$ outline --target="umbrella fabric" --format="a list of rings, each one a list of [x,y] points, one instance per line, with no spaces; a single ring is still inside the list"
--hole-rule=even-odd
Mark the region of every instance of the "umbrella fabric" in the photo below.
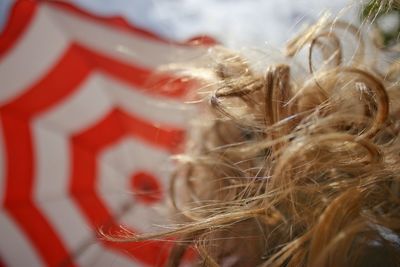
[[[129,244],[107,243],[96,238],[99,228],[114,229],[122,224],[134,232],[150,231],[156,229],[151,225],[166,223],[155,209],[162,206],[172,166],[168,159],[170,155],[177,152],[193,109],[183,103],[187,92],[195,83],[168,74],[157,72],[156,67],[172,62],[196,59],[206,51],[206,47],[172,42],[137,28],[118,17],[107,18],[95,16],[66,3],[47,1],[22,0],[15,3],[0,39],[0,266],[161,266],[166,259],[169,246],[167,242],[158,241]]]

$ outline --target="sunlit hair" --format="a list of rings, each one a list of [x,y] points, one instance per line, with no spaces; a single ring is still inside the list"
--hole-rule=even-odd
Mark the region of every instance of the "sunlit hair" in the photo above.
[[[383,55],[367,42],[360,29],[340,21],[321,20],[287,44],[285,60],[264,67],[264,72],[254,70],[248,60],[236,52],[221,48],[214,48],[215,66],[205,69],[191,69],[192,75],[202,77],[206,87],[201,90],[202,96],[207,93],[199,117],[190,131],[185,153],[176,157],[179,165],[171,180],[170,196],[178,219],[174,229],[160,233],[127,237],[124,241],[135,241],[153,238],[176,238],[176,244],[172,250],[168,266],[178,266],[187,247],[194,247],[199,253],[198,266],[280,266],[293,267],[400,266],[400,142],[399,138],[400,120],[400,91],[398,62]],[[299,54],[306,55],[307,64],[300,64]]]

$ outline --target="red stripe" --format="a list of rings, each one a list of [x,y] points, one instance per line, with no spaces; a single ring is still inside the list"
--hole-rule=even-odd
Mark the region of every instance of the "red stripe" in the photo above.
[[[182,142],[184,137],[184,130],[171,127],[164,125],[155,125],[147,122],[137,117],[132,116],[122,112],[119,112],[119,117],[127,133],[132,136],[137,137],[144,141],[150,143],[148,144],[154,145],[167,150],[172,153],[179,151],[179,146]]]
[[[98,154],[98,150],[110,145],[117,139],[124,135],[136,137],[149,144],[171,152],[177,151],[177,147],[181,144],[184,136],[184,130],[171,127],[164,125],[160,125],[156,126],[130,114],[129,115],[118,109],[114,109],[112,112],[95,125],[82,133],[73,137],[73,142]]]
[[[59,103],[68,96],[78,89],[80,84],[88,75],[91,71],[93,67],[80,55],[79,50],[75,46],[71,46],[60,59],[57,64],[46,73],[43,78],[25,90],[22,95],[0,108],[3,110],[12,110],[19,115],[28,119],[37,114],[43,112]]]
[[[168,97],[182,97],[186,95],[189,90],[199,86],[194,80],[180,77],[170,74],[165,74],[135,65],[123,63],[114,59],[95,52],[77,44],[77,49],[79,49],[80,53],[90,61],[98,68],[107,73],[133,86],[133,89],[143,90],[147,93],[155,95],[160,95]]]
[[[46,219],[40,212],[35,205],[32,199],[32,188],[34,180],[34,166],[33,147],[32,140],[29,128],[29,122],[16,117],[3,111],[0,111],[0,119],[3,127],[6,155],[6,174],[4,207],[10,214],[33,244],[35,248],[48,266],[57,266],[65,259],[69,257],[68,253],[52,227]]]
[[[0,34],[0,60],[4,54],[13,47],[20,38],[23,33],[25,32],[33,18],[36,10],[36,5],[35,1],[31,0],[20,0],[15,3],[10,12],[8,21],[7,21],[3,30]]]
[[[115,110],[91,128],[80,134],[72,138],[71,148],[72,154],[72,174],[71,178],[70,191],[85,216],[95,231],[106,226],[105,232],[118,231],[119,225],[115,220],[97,195],[95,190],[96,186],[97,172],[96,159],[101,150],[111,145],[127,134],[131,134],[141,138],[147,139],[151,142],[167,149],[171,149],[172,145],[166,145],[168,140],[171,144],[176,141],[175,134],[171,134],[162,129],[158,130],[159,139],[154,139],[154,136],[148,138],[149,133],[144,134],[144,131],[150,130],[155,131],[155,127],[147,124],[135,118],[128,118],[128,116],[119,110]],[[162,266],[166,260],[170,246],[167,242],[153,241],[151,242],[142,242],[126,244],[104,242],[105,245],[119,252],[124,252],[136,259],[152,266]],[[127,127],[126,123],[132,123],[136,128]]]
[[[119,111],[115,110],[111,112],[100,121],[83,132],[78,134],[71,138],[72,142],[88,150],[93,151],[93,153],[98,153],[97,149],[101,148],[101,146],[107,146],[113,143],[117,139],[121,137],[125,131],[124,132],[123,126],[118,118]]]
[[[20,204],[31,200],[31,191],[33,184],[33,178],[32,176],[34,172],[33,155],[33,149],[29,130],[29,126],[25,121],[4,112],[0,110],[0,114],[3,126],[3,135],[6,153],[6,167],[5,196],[4,205],[10,207],[13,205]]]

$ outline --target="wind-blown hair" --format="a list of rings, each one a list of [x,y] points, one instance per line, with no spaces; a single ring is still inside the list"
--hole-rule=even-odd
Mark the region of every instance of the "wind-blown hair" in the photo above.
[[[282,266],[291,267],[400,266],[400,142],[399,138],[400,120],[400,104],[399,63],[393,59],[389,62],[367,42],[359,29],[340,21],[329,22],[323,19],[290,42],[287,47],[285,60],[266,67],[264,73],[254,70],[248,61],[238,53],[221,48],[215,48],[216,65],[206,70],[191,70],[194,77],[201,72],[208,71],[207,87],[201,91],[206,94],[202,112],[190,131],[185,152],[177,157],[178,167],[171,180],[170,196],[178,218],[174,229],[160,233],[128,237],[127,241],[172,237],[177,238],[168,266],[178,266],[187,247],[194,247],[199,253],[199,266]],[[308,54],[306,68],[299,67],[298,53]]]

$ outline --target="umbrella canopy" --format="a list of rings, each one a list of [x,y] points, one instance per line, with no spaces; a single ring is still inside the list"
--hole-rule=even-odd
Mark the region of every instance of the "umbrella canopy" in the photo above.
[[[155,68],[170,62],[192,60],[206,52],[206,46],[196,46],[168,41],[129,24],[119,17],[105,18],[92,15],[64,2],[22,0],[15,3],[0,39],[0,266],[161,266],[167,255],[169,244],[160,241],[130,244],[109,243],[98,240],[96,233],[100,227],[115,227],[124,224],[133,232],[151,231],[154,223],[161,224],[166,221],[155,211],[163,202],[172,166],[168,156],[178,151],[189,119],[194,109],[183,103],[187,92],[194,83],[168,74],[160,74]]]

